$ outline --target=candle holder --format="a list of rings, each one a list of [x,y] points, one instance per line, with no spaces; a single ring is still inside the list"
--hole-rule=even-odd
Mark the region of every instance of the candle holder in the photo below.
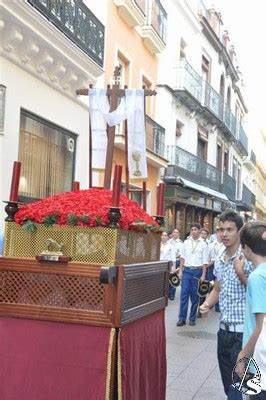
[[[118,228],[120,227],[119,223],[121,216],[120,207],[110,207],[110,208],[107,215],[109,219],[109,227],[114,228]]]
[[[8,204],[5,206],[5,210],[7,214],[7,218],[6,216],[5,221],[10,222],[14,222],[14,217],[16,213],[18,210],[18,204],[20,203],[13,201],[5,201],[3,202]]]
[[[164,224],[164,216],[160,215],[155,215],[154,217],[156,222],[160,225],[158,226],[163,226]]]

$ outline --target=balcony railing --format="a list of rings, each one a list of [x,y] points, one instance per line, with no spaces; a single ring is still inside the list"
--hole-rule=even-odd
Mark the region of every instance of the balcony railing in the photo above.
[[[35,8],[69,38],[74,43],[79,47],[99,65],[103,67],[104,55],[104,40],[105,34],[103,25],[81,0],[62,0],[58,1],[52,0],[26,0]]]
[[[255,206],[256,199],[254,194],[249,190],[245,184],[243,184],[242,189],[242,202],[249,206]]]
[[[147,115],[146,116],[145,118],[146,122],[146,147],[153,152],[162,157],[164,156],[165,144],[165,129],[155,122],[152,118]]]
[[[202,99],[202,79],[200,76],[185,59],[184,59],[180,61],[180,65],[178,71],[178,76],[177,89],[184,89],[186,90],[193,95],[196,100],[201,103]]]
[[[166,169],[166,176],[169,176],[174,173],[174,176],[179,175],[179,176],[197,183],[219,191],[220,189],[221,176],[221,172],[215,167],[196,156],[177,146],[167,146],[166,151],[166,157],[170,162],[171,166]]]
[[[179,64],[177,80],[177,85],[175,89],[175,95],[183,101],[184,101],[187,107],[197,110],[200,108],[200,112],[207,114],[206,118],[214,119],[221,128],[232,135],[234,139],[239,140],[243,152],[246,153],[248,148],[248,139],[242,126],[238,123],[236,118],[228,106],[224,101],[223,97],[206,81],[201,77],[185,59],[182,59]],[[191,96],[183,96],[180,94],[184,91],[189,92]]]
[[[166,41],[166,34],[167,18],[167,14],[159,0],[149,0],[149,12],[147,22],[148,25],[152,25],[155,30],[160,37],[165,43]]]
[[[240,124],[239,129],[239,141],[242,146],[242,147],[246,153],[247,156],[248,152],[248,139],[246,134],[242,126]]]
[[[222,121],[223,119],[223,99],[212,87],[207,81],[204,81],[203,86],[203,99],[202,103],[211,111],[212,111],[214,115]]]
[[[224,171],[222,175],[223,181],[220,188],[220,191],[224,193],[231,201],[235,201],[236,191],[236,180],[227,173]]]

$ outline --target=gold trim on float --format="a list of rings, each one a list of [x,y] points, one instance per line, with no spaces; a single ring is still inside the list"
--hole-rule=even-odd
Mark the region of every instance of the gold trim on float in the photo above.
[[[107,227],[96,227],[76,226],[58,225],[46,226],[43,224],[36,224],[37,229],[33,232],[28,232],[19,225],[14,222],[6,222],[5,229],[4,251],[3,256],[8,257],[34,259],[44,251],[47,240],[59,243],[63,249],[63,255],[70,258],[75,262],[103,264],[107,265],[120,264],[141,263],[153,261],[158,261],[160,257],[160,235],[156,233],[147,233],[118,229]]]
[[[112,376],[113,356],[113,349],[115,344],[116,330],[115,328],[112,328],[110,332],[109,345],[108,344],[107,362],[107,366],[106,383],[105,400],[110,400],[111,390]]]

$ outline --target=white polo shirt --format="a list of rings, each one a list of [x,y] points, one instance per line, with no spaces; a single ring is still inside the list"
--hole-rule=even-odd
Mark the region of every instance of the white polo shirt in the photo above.
[[[160,253],[160,260],[163,261],[170,261],[175,264],[176,259],[175,255],[175,251],[174,246],[168,241],[166,242],[161,242]]]
[[[208,246],[205,241],[204,241],[200,238],[194,241],[191,237],[184,241],[181,251],[181,256],[184,260],[184,266],[191,267],[202,267],[203,265],[208,263],[208,257],[209,255]]]

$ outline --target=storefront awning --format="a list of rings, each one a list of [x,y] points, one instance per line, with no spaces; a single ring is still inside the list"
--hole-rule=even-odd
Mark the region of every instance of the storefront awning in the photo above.
[[[209,195],[225,201],[229,201],[229,200],[226,195],[222,193],[215,190],[209,188],[205,186],[201,185],[180,177],[178,177],[178,179],[177,183],[179,183],[186,187],[197,190],[198,191]]]

